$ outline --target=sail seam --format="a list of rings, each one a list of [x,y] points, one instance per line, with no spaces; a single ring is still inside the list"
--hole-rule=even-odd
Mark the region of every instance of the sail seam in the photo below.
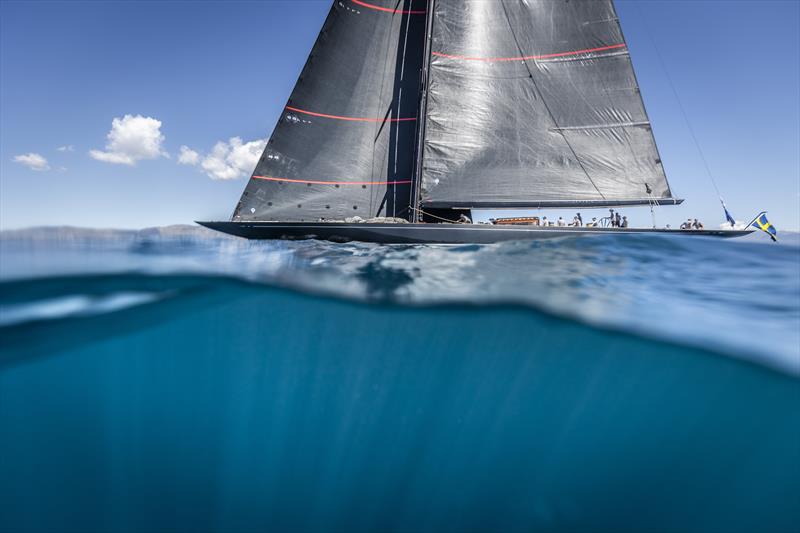
[[[638,122],[631,122],[607,124],[601,124],[577,126],[570,126],[549,128],[552,131],[566,131],[577,130],[600,129],[607,129],[642,126],[650,126],[650,121],[640,121]]]
[[[361,0],[349,0],[353,3],[362,7],[378,11],[391,13],[396,14],[421,15],[426,14],[426,10],[407,10],[388,8],[368,3]]]
[[[571,56],[594,53],[598,52],[623,48],[627,46],[625,43],[620,43],[601,47],[539,55],[534,55],[510,57],[487,57],[465,56],[442,53],[443,52],[432,52],[432,55],[448,59],[471,61],[498,62],[523,61],[528,60],[539,60]]]
[[[616,49],[618,50],[607,53],[599,54],[591,54],[555,57],[536,60],[540,63],[544,64],[553,63],[551,64],[595,60],[601,60],[622,57],[627,57],[630,55],[628,49]]]
[[[399,118],[380,118],[358,117],[351,117],[334,115],[315,112],[289,106],[285,106],[287,110],[294,112],[316,117],[325,118],[336,120],[359,122],[369,122],[373,123],[380,122],[397,122],[416,121],[417,117]]]
[[[392,185],[407,184],[411,183],[411,180],[379,181],[334,181],[312,180],[308,180],[265,176],[253,175],[251,179],[257,179],[278,182],[327,185]]]

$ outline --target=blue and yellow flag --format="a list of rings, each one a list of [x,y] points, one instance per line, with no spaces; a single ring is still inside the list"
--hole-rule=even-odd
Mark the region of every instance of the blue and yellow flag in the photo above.
[[[777,241],[777,230],[768,220],[765,212],[760,213],[751,225],[763,231],[768,234],[773,241]]]

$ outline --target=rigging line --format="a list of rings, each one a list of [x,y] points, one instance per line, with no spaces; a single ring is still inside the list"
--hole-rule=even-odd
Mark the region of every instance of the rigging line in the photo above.
[[[722,202],[722,197],[704,153],[701,147],[679,95],[675,85],[666,67],[665,62],[653,36],[652,32],[640,7],[637,3],[637,9],[649,39],[656,53],[657,58],[666,78],[677,103],[685,123],[695,146],[699,154],[707,174],[718,197]]]
[[[574,148],[563,131],[558,130],[571,152],[589,181],[604,200],[606,199],[591,177],[582,161],[578,156]],[[553,124],[558,128],[560,127],[555,117],[547,103],[544,97],[544,93],[539,88],[534,77],[531,69],[526,60],[523,62],[536,91],[538,92],[544,106]],[[519,53],[523,56],[523,52],[513,26],[505,4],[505,0],[501,0],[501,6],[509,26],[512,37],[514,40]]]
[[[406,17],[406,27],[405,31],[403,49],[400,78],[401,87],[400,88],[397,109],[397,114],[400,115],[402,107],[401,108],[402,98],[402,85],[404,80],[405,70],[405,66],[407,51],[408,39],[410,28],[410,17]],[[396,132],[395,155],[394,175],[396,178],[397,172],[397,164],[399,144],[399,124]],[[409,206],[411,201],[411,191],[414,187],[409,187]]]
[[[454,224],[456,223],[451,220],[447,219],[432,214],[414,206],[409,206],[413,210],[418,212],[424,215],[427,215],[431,217],[445,222],[450,224]]]
[[[376,165],[376,154],[377,140],[383,130],[385,120],[379,127],[376,123],[375,134],[373,140],[371,153],[370,176],[371,178],[376,175],[375,171]],[[381,76],[381,80],[380,89],[378,97],[378,105],[380,106],[383,101],[387,83],[386,79],[389,66],[389,60],[383,61],[383,70]],[[387,32],[384,44],[384,56],[387,57],[391,49],[391,37],[392,33],[391,30]],[[377,196],[374,191],[370,191],[369,198],[369,211],[371,214]],[[384,119],[391,116],[393,99],[389,104],[386,114],[384,115]],[[382,208],[386,201],[386,194],[385,192],[379,210]],[[384,162],[379,161],[382,168]],[[388,170],[387,172],[387,180],[388,178]]]
[[[410,16],[405,16],[405,26],[400,74],[399,91],[397,105],[397,115],[400,115],[402,108],[403,85],[404,79],[407,48],[410,25]],[[394,165],[393,172],[393,178],[397,178],[400,134],[400,125],[396,123],[395,130]],[[397,186],[392,186],[393,198],[393,216],[397,216]],[[412,0],[410,4],[414,2]]]

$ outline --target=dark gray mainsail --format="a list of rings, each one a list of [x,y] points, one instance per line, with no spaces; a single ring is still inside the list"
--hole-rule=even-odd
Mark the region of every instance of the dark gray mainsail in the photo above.
[[[513,207],[678,203],[672,198],[635,77],[627,47],[611,0],[434,0],[431,52],[423,158],[421,201],[422,207]]]
[[[352,217],[394,216],[408,218],[413,200],[413,173],[427,0],[335,0],[333,5],[287,105],[233,214],[233,220],[316,221]]]

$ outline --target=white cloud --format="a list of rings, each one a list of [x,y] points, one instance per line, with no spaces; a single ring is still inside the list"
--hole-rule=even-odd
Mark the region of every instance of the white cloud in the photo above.
[[[200,160],[200,154],[196,151],[195,151],[184,145],[180,146],[180,151],[177,162],[180,164],[193,166],[198,164]]]
[[[73,152],[74,150],[74,146],[72,145],[65,145],[57,148],[56,150],[60,152]]]
[[[179,163],[194,165],[199,164],[202,169],[212,180],[229,180],[241,178],[253,171],[267,143],[267,139],[260,139],[244,143],[240,137],[232,137],[227,142],[221,141],[215,144],[210,154],[203,156],[185,146],[181,147],[181,155],[179,159]]]
[[[50,169],[47,159],[37,153],[28,153],[26,154],[18,155],[13,158],[13,161],[22,164],[35,171],[45,171]]]
[[[161,156],[169,157],[162,147],[165,138],[160,129],[162,124],[159,120],[149,117],[126,115],[122,118],[113,118],[112,127],[107,136],[108,141],[104,151],[98,150],[90,150],[89,155],[94,159],[105,162],[115,164],[135,165],[137,161],[157,158]]]

